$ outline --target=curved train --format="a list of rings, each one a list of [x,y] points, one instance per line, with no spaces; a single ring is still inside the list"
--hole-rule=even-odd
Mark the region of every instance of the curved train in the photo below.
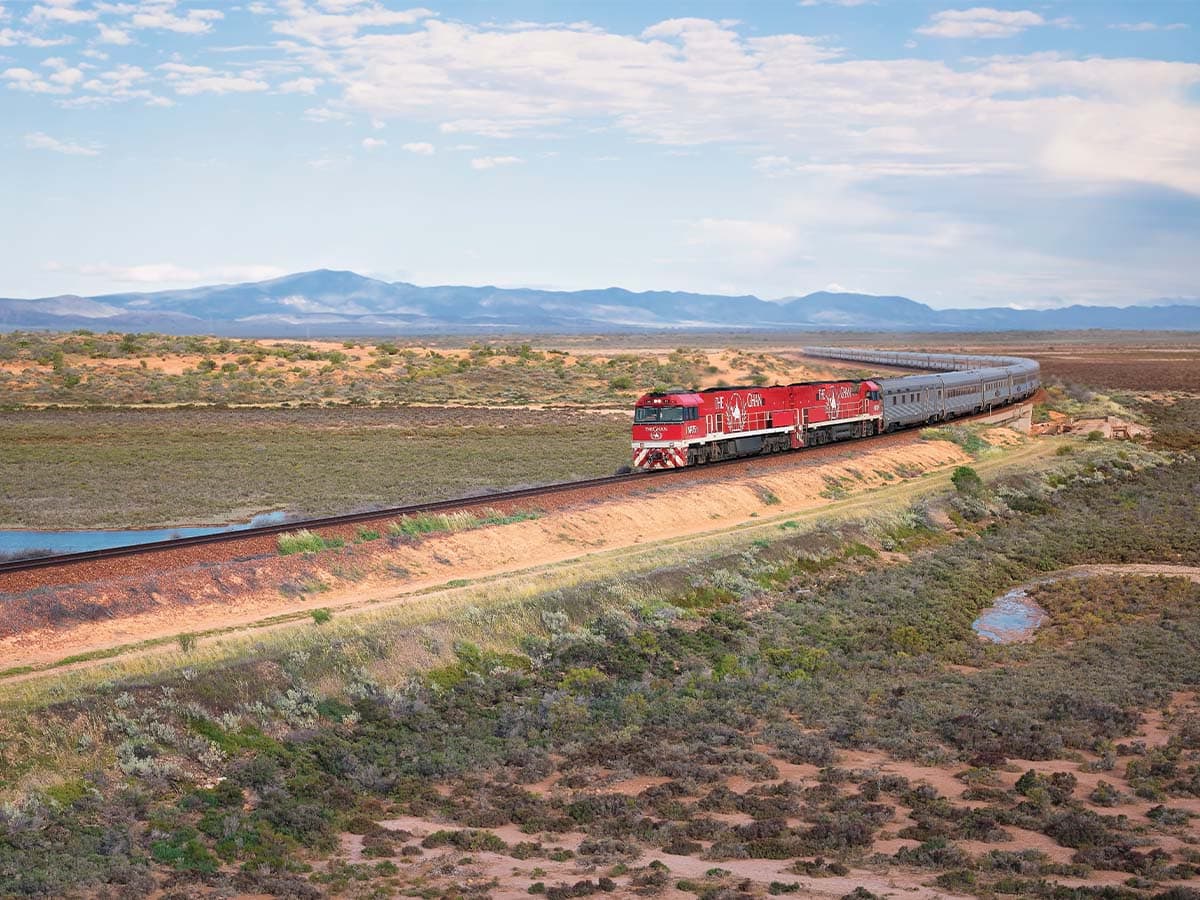
[[[785,385],[711,388],[700,391],[671,391],[645,394],[636,401],[632,437],[634,467],[643,470],[676,468],[869,436],[987,411],[1028,398],[1040,388],[1040,369],[1037,361],[1016,357],[973,356],[825,347],[804,348],[806,355],[936,371],[874,380],[806,382]]]

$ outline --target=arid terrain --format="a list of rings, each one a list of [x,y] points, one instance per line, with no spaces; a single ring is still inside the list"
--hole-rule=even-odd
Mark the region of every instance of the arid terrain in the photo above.
[[[1136,441],[1086,434],[1028,436],[993,423],[962,424],[743,463],[624,490],[557,495],[540,505],[491,508],[229,545],[229,553],[79,569],[70,577],[4,575],[0,591],[0,896],[564,897],[1018,897],[1192,900],[1200,889],[1200,390],[1194,339],[1123,335],[1113,339],[969,336],[969,349],[1038,356],[1048,379],[1033,418],[1119,415],[1150,430]],[[0,420],[3,518],[14,524],[140,524],[215,520],[272,508],[332,510],[611,472],[626,461],[627,405],[646,377],[789,380],[832,373],[785,346],[745,335],[734,348],[682,351],[653,339],[549,340],[492,355],[446,345],[384,354],[412,375],[435,353],[452,363],[417,406],[389,396],[377,346],[309,345],[313,351],[360,355],[338,373],[293,372],[247,408],[179,408],[85,398],[64,410],[30,399],[54,387],[55,360]],[[1020,585],[1046,616],[1021,642],[990,643],[971,625],[996,599]],[[112,356],[88,363],[64,351],[62,370],[80,372],[113,397],[125,361]],[[550,348],[562,349],[562,393],[544,410],[513,386],[554,375]],[[80,337],[153,349],[156,366],[172,361],[164,337],[38,336],[42,349]],[[336,407],[280,407],[305,396],[334,374]],[[216,362],[254,352],[234,341],[224,356],[207,344],[187,359]],[[346,403],[343,376],[373,385],[367,404]],[[479,409],[442,408],[470,388]],[[157,486],[139,491],[139,471],[156,473]]]
[[[444,346],[315,342],[295,344],[139,335],[37,335],[16,333],[0,337],[0,528],[152,527],[233,522],[274,510],[314,515],[451,497],[487,490],[610,474],[629,463],[628,412],[637,396],[652,387],[789,382],[857,372],[827,361],[804,359],[793,350],[579,347],[558,351],[554,342]]]

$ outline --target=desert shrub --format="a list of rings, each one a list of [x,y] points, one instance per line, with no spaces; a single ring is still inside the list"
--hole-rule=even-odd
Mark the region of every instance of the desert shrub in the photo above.
[[[975,470],[967,466],[959,466],[952,473],[951,480],[956,490],[961,494],[972,496],[977,496],[983,492],[984,488],[983,481]]]
[[[451,846],[464,851],[487,851],[502,853],[508,850],[507,843],[492,832],[472,829],[462,830],[439,830],[431,833],[422,840],[421,846],[427,849],[432,849],[444,846]]]
[[[1045,833],[1064,846],[1075,848],[1108,846],[1116,843],[1117,837],[1103,818],[1096,814],[1086,810],[1070,809],[1056,815],[1049,820],[1044,829]]]
[[[827,737],[822,734],[805,731],[790,723],[775,723],[763,730],[762,739],[777,748],[784,758],[793,763],[804,763],[822,767],[831,765],[837,758],[836,749]]]
[[[1089,800],[1094,804],[1105,807],[1109,807],[1114,806],[1120,802],[1122,795],[1113,785],[1106,781],[1100,780],[1097,785],[1089,794]]]
[[[965,851],[943,838],[935,838],[924,842],[916,847],[901,847],[895,855],[895,859],[902,864],[935,869],[946,869],[959,868],[971,865],[971,858]]]
[[[1190,811],[1180,808],[1168,808],[1162,805],[1158,805],[1148,810],[1146,814],[1147,818],[1159,825],[1170,827],[1186,825],[1193,815]]]
[[[580,843],[577,852],[579,856],[596,863],[631,862],[642,856],[641,846],[634,842],[610,837],[606,838],[589,837]]]

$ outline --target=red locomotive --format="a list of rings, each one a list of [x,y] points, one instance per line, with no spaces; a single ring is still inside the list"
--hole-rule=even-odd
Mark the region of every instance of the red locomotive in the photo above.
[[[642,469],[674,468],[731,458],[793,449],[845,439],[871,436],[883,430],[883,407],[878,383],[870,381],[802,382],[785,386],[711,388],[697,392],[648,393],[637,400],[632,434],[634,467]]]

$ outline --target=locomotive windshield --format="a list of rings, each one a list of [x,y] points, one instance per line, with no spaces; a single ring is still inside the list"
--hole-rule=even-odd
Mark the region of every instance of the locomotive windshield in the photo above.
[[[689,419],[697,418],[695,407],[638,407],[635,411],[634,423],[638,424],[657,423],[679,423]]]

